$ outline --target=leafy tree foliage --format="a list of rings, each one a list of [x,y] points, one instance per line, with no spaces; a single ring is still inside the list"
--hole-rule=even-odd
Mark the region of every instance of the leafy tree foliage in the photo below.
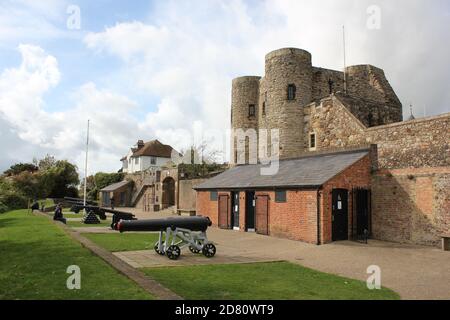
[[[30,163],[20,163],[12,165],[8,170],[7,169],[4,173],[5,176],[12,176],[20,174],[24,172],[32,173],[38,171],[38,167],[34,164]]]

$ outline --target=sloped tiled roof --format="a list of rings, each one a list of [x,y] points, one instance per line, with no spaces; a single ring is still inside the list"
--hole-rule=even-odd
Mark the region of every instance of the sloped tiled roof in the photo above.
[[[142,147],[138,149],[133,153],[132,157],[149,156],[171,158],[173,148],[169,145],[165,145],[160,142],[157,140],[151,140],[153,141],[146,142],[143,147]]]
[[[130,182],[130,181],[125,180],[120,182],[112,184],[100,190],[100,191],[105,192],[113,192],[131,183]]]
[[[357,151],[320,155],[288,160],[283,160],[279,162],[279,166],[278,173],[274,175],[261,175],[261,168],[268,167],[267,165],[252,165],[238,166],[228,170],[221,174],[208,180],[193,189],[200,190],[235,189],[264,188],[280,188],[293,187],[297,188],[312,187],[319,187],[338,174],[367,155],[368,155],[368,150],[361,150]]]

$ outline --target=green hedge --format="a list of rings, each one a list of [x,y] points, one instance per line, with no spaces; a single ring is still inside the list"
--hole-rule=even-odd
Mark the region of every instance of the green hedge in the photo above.
[[[8,210],[25,209],[28,207],[28,201],[26,197],[22,195],[12,192],[5,192],[7,193],[0,194],[0,203],[2,203]]]
[[[4,204],[1,202],[0,203],[0,214],[9,211],[8,207]]]

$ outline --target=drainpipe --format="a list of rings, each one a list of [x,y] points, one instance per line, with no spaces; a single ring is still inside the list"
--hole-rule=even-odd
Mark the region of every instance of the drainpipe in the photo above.
[[[321,225],[320,216],[320,189],[317,189],[317,245],[321,245],[321,232],[320,223]]]

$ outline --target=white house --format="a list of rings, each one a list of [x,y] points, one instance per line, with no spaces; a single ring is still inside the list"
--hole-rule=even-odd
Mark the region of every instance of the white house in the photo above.
[[[122,163],[122,171],[125,173],[133,173],[140,172],[148,170],[158,170],[169,161],[171,160],[172,152],[174,150],[171,146],[163,144],[157,140],[154,140],[144,143],[143,140],[139,140],[135,146],[131,148],[127,155],[121,159]]]

